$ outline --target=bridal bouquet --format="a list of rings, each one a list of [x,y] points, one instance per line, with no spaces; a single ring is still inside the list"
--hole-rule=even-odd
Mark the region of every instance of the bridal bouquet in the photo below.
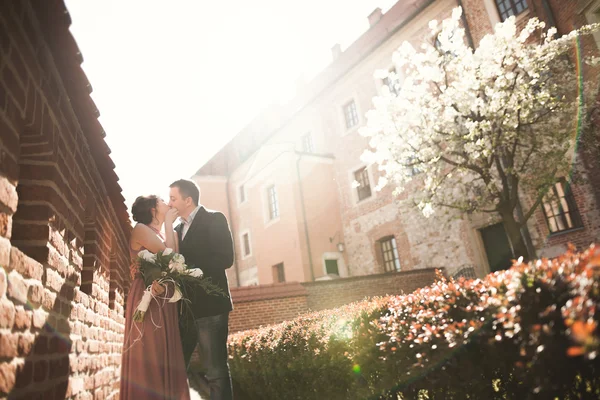
[[[146,312],[152,300],[159,296],[152,295],[151,286],[153,282],[165,285],[170,283],[174,289],[172,296],[168,300],[168,302],[189,302],[190,294],[197,290],[204,290],[207,294],[228,297],[227,293],[221,288],[213,282],[211,278],[204,278],[202,270],[198,268],[189,268],[185,263],[185,259],[181,254],[175,253],[170,247],[155,254],[147,250],[143,250],[138,253],[137,261],[141,275],[147,288],[144,292],[143,296],[134,313],[133,320],[138,322],[143,321]],[[162,299],[167,300],[163,296]]]

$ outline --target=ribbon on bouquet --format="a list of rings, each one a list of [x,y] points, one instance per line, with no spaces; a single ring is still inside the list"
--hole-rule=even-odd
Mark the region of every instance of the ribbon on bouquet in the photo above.
[[[155,296],[152,294],[151,285],[146,288],[143,294],[142,298],[137,307],[133,315],[133,321],[138,322],[142,322],[149,307],[151,302],[154,298],[158,303],[157,297],[160,298],[159,296]],[[173,303],[178,301],[182,298],[182,294],[181,290],[174,280],[165,278],[155,281],[161,285],[170,282],[172,283],[174,287],[174,292],[172,296],[168,300],[169,303]],[[164,297],[160,299],[167,300]]]
[[[133,315],[133,321],[138,322],[142,322],[152,300],[156,298],[151,291],[151,286],[148,286],[144,292],[142,298]],[[182,293],[180,288],[174,280],[170,278],[164,278],[156,281],[160,284],[163,284],[168,282],[172,283],[175,289],[173,294],[168,301],[169,303],[173,303],[182,299]],[[185,270],[185,274],[197,278],[203,278],[203,271],[198,268]]]

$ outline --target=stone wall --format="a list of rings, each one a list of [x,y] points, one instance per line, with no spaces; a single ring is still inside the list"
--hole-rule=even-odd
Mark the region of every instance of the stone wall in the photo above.
[[[130,224],[104,138],[104,132],[97,120],[98,112],[89,96],[91,88],[80,67],[82,60],[74,40],[69,32],[70,19],[62,0],[32,1],[25,0],[0,3],[0,328],[0,398],[55,399],[107,399],[116,396],[123,337],[123,312],[128,264],[127,244]]]

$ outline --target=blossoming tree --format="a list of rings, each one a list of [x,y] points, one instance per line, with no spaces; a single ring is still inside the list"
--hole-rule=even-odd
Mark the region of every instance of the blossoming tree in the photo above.
[[[392,55],[395,69],[403,77],[402,82],[394,72],[378,71],[379,77],[396,83],[392,91],[384,89],[382,95],[374,99],[374,108],[367,113],[367,125],[359,132],[370,139],[371,150],[365,152],[362,160],[378,165],[383,174],[378,186],[394,184],[397,192],[403,191],[407,183],[414,179],[423,179],[423,189],[411,195],[425,216],[431,216],[440,206],[470,213],[494,213],[500,216],[515,254],[529,256],[521,231],[558,178],[566,175],[571,167],[577,121],[583,106],[578,90],[578,72],[571,56],[578,37],[595,30],[598,26],[588,26],[556,39],[554,27],[544,32],[544,23],[532,18],[519,33],[513,17],[496,26],[494,33],[484,37],[476,49],[469,48],[464,39],[464,30],[461,26],[461,8],[456,8],[449,19],[442,22],[432,21],[430,25],[434,40],[417,50],[407,41]],[[523,192],[533,196],[526,210],[516,213]]]

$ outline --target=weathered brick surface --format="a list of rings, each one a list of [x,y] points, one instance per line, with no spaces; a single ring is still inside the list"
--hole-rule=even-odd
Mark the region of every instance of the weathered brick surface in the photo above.
[[[90,98],[88,83],[79,65],[81,61],[76,45],[69,32],[70,19],[62,0],[26,1],[0,3],[0,166],[0,398],[42,398],[47,399],[116,397],[123,329],[124,282],[120,278],[128,268],[127,240],[129,233],[129,222],[112,165],[93,103]],[[82,291],[81,278],[84,257],[93,257],[89,291]],[[109,289],[114,300],[109,307]]]
[[[412,271],[380,274],[315,282],[279,284],[236,288],[232,288],[231,292],[234,303],[234,310],[230,315],[229,329],[231,333],[243,330],[255,328],[292,319],[307,312],[334,308],[370,297],[408,293],[432,283],[435,278],[435,269],[420,269]]]

